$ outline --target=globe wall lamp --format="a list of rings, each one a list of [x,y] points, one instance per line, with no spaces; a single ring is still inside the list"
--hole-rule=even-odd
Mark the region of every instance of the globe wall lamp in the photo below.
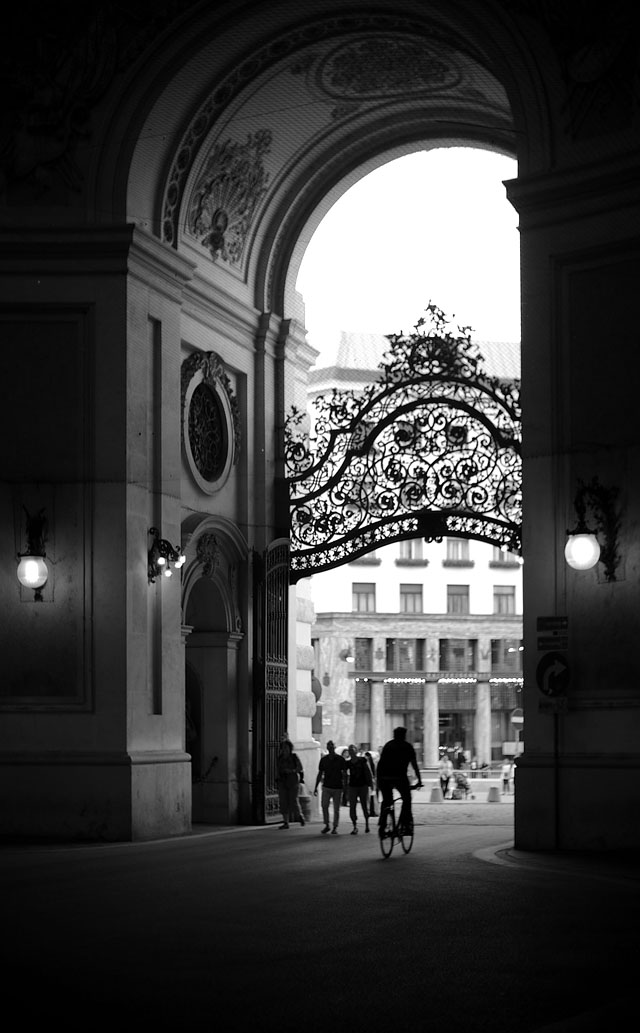
[[[344,661],[349,663],[354,661],[354,657],[352,649],[348,648],[340,651],[339,654],[339,658]]]
[[[150,584],[155,582],[156,577],[162,576],[168,578],[172,576],[173,570],[179,570],[185,562],[186,558],[179,546],[172,546],[167,540],[160,537],[160,532],[156,527],[149,528],[149,534],[154,537],[148,552],[148,579]]]
[[[48,579],[48,570],[45,560],[45,545],[47,538],[48,524],[44,508],[32,517],[24,506],[26,517],[26,529],[27,549],[26,553],[18,553],[17,578],[21,585],[34,590],[35,601],[39,602],[43,601],[42,590]]]
[[[567,563],[575,570],[585,570],[593,568],[600,561],[604,566],[604,576],[607,581],[616,580],[616,568],[618,560],[618,545],[617,538],[620,522],[619,516],[615,509],[614,504],[618,494],[617,487],[607,488],[601,485],[596,477],[586,484],[579,480],[574,503],[577,519],[576,527],[567,531],[568,538],[565,548],[565,556]],[[589,508],[592,527],[587,524],[587,508]]]

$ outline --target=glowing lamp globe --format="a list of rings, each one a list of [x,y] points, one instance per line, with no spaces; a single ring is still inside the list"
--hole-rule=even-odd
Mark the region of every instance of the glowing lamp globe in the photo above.
[[[20,557],[17,572],[17,576],[19,581],[24,587],[32,589],[38,589],[44,586],[48,578],[48,569],[45,561],[42,556],[26,554]]]
[[[570,535],[565,547],[565,557],[568,565],[577,570],[585,570],[590,569],[596,565],[600,556],[600,547],[595,535],[590,533],[580,533],[574,535]]]

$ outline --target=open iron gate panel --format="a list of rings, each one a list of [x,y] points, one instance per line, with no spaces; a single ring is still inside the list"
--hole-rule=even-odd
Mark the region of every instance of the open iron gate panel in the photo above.
[[[290,554],[288,539],[277,539],[265,550],[263,562],[256,565],[257,597],[259,601],[259,631],[255,710],[255,800],[256,818],[260,823],[275,821],[279,819],[279,801],[277,783],[277,761],[279,746],[287,731],[288,697],[288,605]]]

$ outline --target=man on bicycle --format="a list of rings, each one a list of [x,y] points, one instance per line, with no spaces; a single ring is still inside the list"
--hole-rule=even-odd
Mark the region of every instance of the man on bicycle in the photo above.
[[[401,793],[402,803],[400,818],[400,826],[410,830],[413,823],[408,768],[413,767],[417,781],[417,789],[422,787],[421,777],[414,748],[406,739],[406,727],[396,727],[393,733],[393,738],[384,745],[378,762],[377,775],[378,787],[381,791],[382,797],[379,825],[382,829],[387,809],[393,805],[393,789],[395,788]]]

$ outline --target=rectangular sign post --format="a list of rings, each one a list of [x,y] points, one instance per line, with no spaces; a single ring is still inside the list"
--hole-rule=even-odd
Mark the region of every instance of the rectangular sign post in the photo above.
[[[537,647],[538,651],[551,651],[568,649],[568,616],[549,616],[547,617],[538,617],[536,623],[536,630],[538,634],[537,643]]]

